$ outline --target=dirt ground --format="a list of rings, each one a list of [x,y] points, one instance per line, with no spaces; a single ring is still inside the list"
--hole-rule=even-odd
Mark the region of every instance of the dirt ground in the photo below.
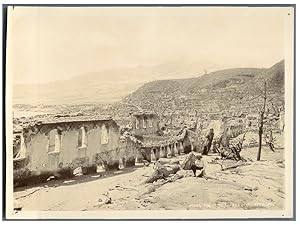
[[[166,210],[177,209],[265,209],[283,209],[285,196],[284,184],[285,168],[284,152],[282,138],[279,134],[274,134],[277,139],[276,152],[273,152],[263,145],[261,161],[256,161],[257,147],[245,148],[242,151],[242,155],[247,161],[246,165],[235,168],[222,171],[219,164],[214,163],[218,155],[212,154],[203,157],[207,166],[206,173],[212,179],[207,179],[189,176],[189,171],[186,176],[173,182],[167,183],[161,186],[153,184],[142,184],[153,171],[153,163],[148,166],[138,166],[117,171],[110,171],[102,174],[86,175],[67,180],[52,180],[41,185],[28,187],[18,188],[14,191],[15,204],[22,207],[22,211],[31,210],[63,211],[74,210],[78,211],[93,210],[128,210],[143,209],[147,210],[156,209]],[[178,160],[182,162],[187,155],[181,155],[172,158],[172,160]],[[228,161],[217,160],[218,163],[228,164],[233,163]]]

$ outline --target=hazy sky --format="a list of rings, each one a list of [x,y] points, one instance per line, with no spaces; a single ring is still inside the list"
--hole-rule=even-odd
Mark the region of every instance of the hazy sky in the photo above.
[[[9,62],[12,68],[8,75],[13,77],[15,83],[39,83],[71,78],[71,77],[90,72],[97,72],[109,69],[132,68],[142,66],[150,67],[167,63],[174,64],[174,70],[179,63],[186,64],[192,62],[202,66],[210,71],[218,69],[236,67],[269,67],[284,58],[284,18],[288,16],[288,9],[270,8],[236,8],[232,9],[212,8],[167,8],[161,7],[151,8],[47,8],[16,7],[9,12],[8,29]],[[162,73],[161,78],[165,78]]]

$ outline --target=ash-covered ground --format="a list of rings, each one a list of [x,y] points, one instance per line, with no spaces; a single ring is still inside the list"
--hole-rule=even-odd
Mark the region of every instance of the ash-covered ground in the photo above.
[[[229,210],[236,209],[249,210],[253,209],[270,210],[283,209],[285,200],[285,166],[283,136],[275,133],[277,140],[275,152],[271,151],[267,146],[263,146],[261,161],[256,161],[257,147],[244,147],[241,154],[247,161],[244,165],[222,171],[220,163],[226,166],[236,163],[230,160],[221,160],[216,152],[203,157],[207,165],[206,172],[209,179],[194,177],[192,171],[184,171],[182,178],[172,182],[163,183],[159,181],[149,184],[142,184],[152,173],[154,165],[152,162],[149,166],[138,166],[116,171],[110,171],[99,174],[85,175],[66,180],[52,180],[37,186],[16,188],[14,193],[15,203],[21,210],[16,213],[20,214],[26,210],[51,211],[122,210],[138,210],[207,209],[211,210],[224,209]],[[178,160],[182,162],[188,155],[180,155],[169,159],[171,161]],[[256,134],[247,134],[249,139]]]

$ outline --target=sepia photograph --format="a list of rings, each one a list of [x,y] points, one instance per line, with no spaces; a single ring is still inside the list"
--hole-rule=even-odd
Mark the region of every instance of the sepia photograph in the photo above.
[[[294,165],[295,161],[294,133],[295,5],[265,6],[178,6],[174,5],[80,6],[17,6],[4,6],[5,28],[5,137],[6,141],[5,158],[5,218],[11,219],[290,219],[295,217]]]

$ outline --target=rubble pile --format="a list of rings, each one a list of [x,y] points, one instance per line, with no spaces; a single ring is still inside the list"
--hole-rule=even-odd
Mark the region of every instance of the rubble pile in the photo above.
[[[187,155],[187,156],[184,161],[180,164],[179,160],[177,160],[159,159],[154,165],[154,170],[147,179],[143,182],[144,184],[157,182],[161,184],[167,183],[168,182],[172,182],[187,176],[196,176],[196,170],[200,170],[200,174],[199,177],[201,177],[205,176],[205,167],[201,155],[192,152]],[[189,171],[192,170],[193,174],[190,172],[186,172]]]
[[[229,140],[228,143],[227,141],[228,145],[224,144],[223,145],[220,139],[223,137],[220,137],[219,141],[216,141],[213,147],[213,150],[218,153],[221,157],[221,159],[232,159],[237,161],[241,160],[245,160],[241,157],[241,152],[243,147],[243,143],[245,139],[245,136],[247,132],[245,132],[242,137],[241,139],[238,139],[229,143]]]

